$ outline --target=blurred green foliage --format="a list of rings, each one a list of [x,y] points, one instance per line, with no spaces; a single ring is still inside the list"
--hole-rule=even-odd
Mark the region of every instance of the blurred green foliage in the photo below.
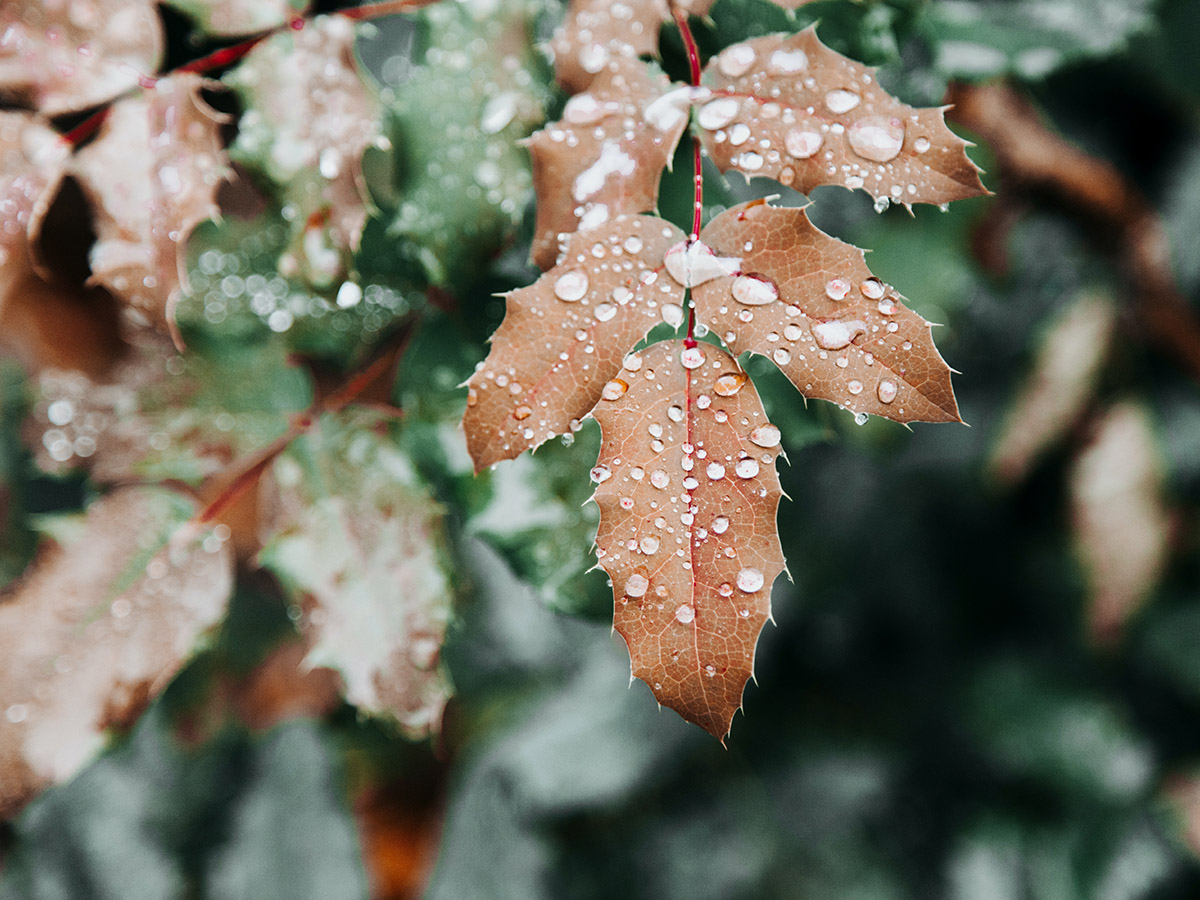
[[[206,354],[301,351],[347,367],[388,330],[418,320],[391,396],[405,412],[398,446],[446,509],[460,608],[443,657],[459,694],[436,752],[346,711],[253,734],[230,719],[196,747],[181,743],[179,723],[223,670],[249,668],[290,626],[281,603],[242,588],[223,631],[131,732],[71,783],[43,793],[10,828],[0,898],[353,898],[369,893],[348,789],[363,782],[429,778],[435,754],[449,763],[448,797],[430,900],[819,898],[825,900],[1187,900],[1200,895],[1200,868],[1162,794],[1168,780],[1200,769],[1200,391],[1128,320],[1096,396],[1138,396],[1155,417],[1178,528],[1167,575],[1118,643],[1100,648],[1087,639],[1087,596],[1064,501],[1071,449],[1060,446],[1019,486],[998,485],[986,463],[1043,324],[1086,289],[1129,295],[1109,252],[1052,204],[1029,204],[1002,229],[984,230],[997,199],[876,215],[868,199],[833,188],[815,192],[812,216],[825,231],[871,250],[870,266],[935,322],[969,428],[854,423],[824,403],[808,405],[762,361],[747,362],[785,439],[780,530],[791,577],[775,586],[775,620],[760,640],[756,677],[726,749],[656,705],[606,624],[611,594],[589,551],[596,520],[587,477],[598,443],[595,427],[476,478],[457,431],[466,380],[504,310],[494,294],[530,281],[528,161],[514,143],[555,107],[547,66],[530,48],[562,11],[532,3],[444,3],[420,17],[382,23],[359,47],[383,88],[392,151],[369,150],[366,173],[374,203],[354,272],[372,302],[341,309],[335,291],[290,283],[275,272],[287,233],[280,210],[203,226],[192,243],[192,293],[179,310],[184,331]],[[746,36],[810,25],[833,47],[882,67],[883,82],[909,101],[938,102],[948,78],[1012,75],[1047,109],[1055,130],[1115,162],[1167,217],[1176,275],[1200,317],[1200,129],[1196,0],[1120,3],[1109,0],[817,0],[792,15],[763,0],[719,0],[696,34],[706,54]],[[33,550],[29,514],[81,499],[80,482],[63,482],[52,497],[15,439],[20,380],[0,367],[4,430],[0,435],[0,582],[14,578]],[[522,21],[521,79],[492,73],[496,24],[510,15]],[[772,184],[723,185],[709,172],[706,213],[754,194],[805,200]],[[664,182],[663,211],[688,209],[689,172],[680,165]],[[678,78],[682,62],[678,32],[664,29],[663,66]],[[1002,272],[984,270],[973,251],[983,238],[1009,263]],[[457,298],[443,309],[426,302],[444,288]],[[1004,197],[1007,186],[993,172],[985,182]],[[986,146],[972,155],[992,169]]]

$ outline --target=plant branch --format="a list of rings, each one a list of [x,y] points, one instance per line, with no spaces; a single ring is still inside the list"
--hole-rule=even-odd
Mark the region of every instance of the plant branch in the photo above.
[[[987,141],[999,160],[1002,174],[1023,190],[1047,193],[1093,226],[1098,225],[1115,244],[1146,332],[1200,382],[1200,325],[1174,280],[1168,237],[1160,217],[1149,201],[1108,162],[1095,158],[1050,130],[1031,103],[1007,84],[959,85],[953,87],[948,101],[954,104],[952,118]]]
[[[690,82],[693,87],[699,86],[701,68],[698,48],[688,20],[688,13],[672,2],[671,11],[682,36],[688,57]],[[693,137],[693,172],[694,194],[692,227],[689,236],[689,243],[697,241],[701,227],[703,203],[703,179],[700,141]],[[686,340],[687,346],[695,346],[695,306],[689,299],[689,313]]]

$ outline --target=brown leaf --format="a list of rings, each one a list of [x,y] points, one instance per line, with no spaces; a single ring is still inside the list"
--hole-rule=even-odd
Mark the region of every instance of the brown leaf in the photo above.
[[[1029,377],[1015,397],[989,461],[990,469],[1005,482],[1017,482],[1024,478],[1047,450],[1053,446],[1077,424],[1095,390],[1097,377],[1110,349],[1116,326],[1116,312],[1112,302],[1104,296],[1084,294],[1050,324],[1042,339]]]
[[[595,499],[601,511],[596,554],[614,584],[615,626],[629,646],[633,674],[650,686],[659,700],[721,739],[727,734],[753,668],[755,645],[770,611],[770,587],[785,565],[776,529],[776,513],[782,493],[775,470],[780,431],[768,422],[755,388],[733,357],[711,344],[658,343],[628,358],[616,384],[629,386],[608,392],[593,413],[602,427],[603,444],[593,480],[598,482]]]
[[[686,126],[690,107],[689,88],[673,88],[666,76],[654,75],[639,61],[621,60],[596,76],[588,91],[574,95],[567,103],[561,120],[538,132],[529,139],[535,190],[538,200],[532,256],[539,268],[550,269],[555,263],[564,236],[580,227],[596,227],[622,214],[642,213],[656,208],[660,179]],[[630,121],[645,122],[649,127],[629,128]]]
[[[898,421],[961,421],[951,386],[949,369],[932,343],[930,324],[902,304],[903,297],[869,273],[861,250],[830,237],[813,226],[802,209],[773,207],[763,201],[752,201],[724,212],[706,226],[696,247],[708,247],[715,256],[703,275],[692,277],[697,319],[716,333],[735,354],[747,351],[770,357],[806,397],[833,401],[857,414],[872,414]],[[679,271],[683,254],[667,267]]]
[[[705,149],[722,172],[734,169],[748,176],[767,176],[804,193],[819,185],[830,184],[867,190],[881,204],[944,203],[985,193],[976,167],[964,153],[968,144],[946,127],[942,109],[916,109],[900,102],[879,86],[875,70],[846,58],[821,44],[813,27],[793,36],[773,35],[746,41],[727,48],[707,64],[702,82],[714,92],[700,107],[697,119]]]
[[[32,274],[33,266],[30,244],[49,205],[50,200],[62,177],[70,151],[46,120],[37,115],[21,112],[0,111],[0,209],[4,209],[4,227],[0,229],[0,311],[15,284]]]
[[[182,73],[159,80],[153,89],[114,104],[98,137],[77,153],[72,168],[93,208],[97,238],[91,257],[94,278],[127,302],[127,313],[133,324],[173,327],[172,307],[181,283],[180,250],[193,227],[216,213],[216,191],[228,172],[219,130],[226,117],[212,110],[199,94],[205,82],[198,74]]]
[[[30,106],[49,116],[78,111],[111,99],[137,85],[140,77],[156,73],[163,53],[163,30],[154,4],[148,0],[6,0],[0,7],[0,101]]]
[[[1163,495],[1163,467],[1158,440],[1146,409],[1130,401],[1111,408],[1102,419],[1092,441],[1075,460],[1069,483],[1074,537],[1090,590],[1088,622],[1092,636],[1101,641],[1114,640],[1129,617],[1141,607],[1161,576],[1167,560],[1171,526]]]
[[[568,431],[592,409],[609,383],[619,372],[624,354],[664,319],[677,327],[683,320],[683,289],[662,270],[665,250],[683,239],[683,233],[673,225],[652,216],[630,216],[570,236],[564,260],[535,283],[508,295],[506,318],[492,338],[492,350],[470,379],[464,424],[469,449],[477,471]]]
[[[199,542],[177,528],[191,506],[182,497],[157,489],[128,487],[92,503],[72,540],[45,553],[0,608],[0,759],[0,815],[9,815],[40,787],[68,779],[103,746],[107,727],[129,725],[149,699],[159,692],[187,659],[200,634],[223,617],[233,578],[232,554],[212,535]]]
[[[643,55],[657,56],[659,33],[663,21],[673,19],[666,0],[631,0],[627,3],[610,0],[572,0],[562,27],[557,31],[551,43],[558,80],[568,91],[573,92],[585,89],[599,73],[623,60],[633,60]],[[675,0],[675,5],[693,15],[704,16],[714,0]]]

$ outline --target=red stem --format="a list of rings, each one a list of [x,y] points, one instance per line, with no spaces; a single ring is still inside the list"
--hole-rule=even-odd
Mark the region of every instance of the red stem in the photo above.
[[[672,13],[685,45],[689,63],[690,81],[693,87],[699,86],[701,69],[699,51],[689,24],[687,12],[672,3]],[[693,137],[693,175],[694,189],[693,220],[688,244],[698,241],[701,226],[703,203],[703,180],[700,142]],[[696,345],[695,332],[696,317],[695,308],[689,297],[689,314],[685,346],[691,347]]]

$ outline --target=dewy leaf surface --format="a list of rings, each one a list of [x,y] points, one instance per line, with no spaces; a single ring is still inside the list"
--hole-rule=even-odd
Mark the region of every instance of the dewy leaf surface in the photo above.
[[[687,124],[690,101],[687,87],[674,89],[666,76],[653,74],[639,61],[620,63],[600,73],[587,91],[569,98],[561,120],[534,134],[529,141],[535,190],[538,200],[532,255],[536,265],[545,270],[554,265],[560,249],[560,236],[582,227],[595,227],[621,215],[650,211],[656,208],[660,179]]]
[[[203,78],[184,72],[159,80],[153,89],[114,104],[99,136],[76,154],[72,169],[93,206],[97,239],[91,255],[93,277],[126,301],[128,314],[136,324],[172,325],[172,309],[180,287],[180,248],[195,225],[216,213],[216,191],[228,168],[219,131],[226,118],[212,110],[200,95]]]
[[[167,491],[141,487],[121,489],[91,504],[81,524],[61,531],[75,537],[44,554],[11,597],[0,605],[0,723],[0,815],[11,812],[40,787],[68,779],[103,746],[107,727],[128,725],[189,657],[200,635],[223,617],[233,580],[233,557],[228,546],[212,534],[201,539],[180,527],[192,510],[188,499]]]
[[[368,712],[392,714],[407,733],[418,738],[437,731],[451,687],[437,660],[451,612],[451,590],[443,564],[442,511],[387,433],[379,433],[377,420],[354,412],[327,418],[276,460],[271,472],[282,496],[272,538],[259,557],[264,565],[276,573],[307,610],[301,624],[314,644],[306,662],[335,669],[342,675],[347,700]]]
[[[281,203],[292,207],[291,268],[302,270],[308,282],[326,288],[349,268],[350,254],[358,248],[367,213],[361,165],[364,149],[379,141],[382,104],[360,75],[354,53],[355,25],[343,16],[322,16],[309,21],[302,29],[283,32],[258,45],[224,80],[238,93],[246,109],[238,123],[238,137],[229,152],[234,159],[262,177]]]
[[[706,342],[689,349],[682,340],[657,343],[627,359],[617,383],[629,386],[606,394],[594,413],[602,428],[603,444],[593,477],[601,518],[597,536],[597,557],[613,582],[615,605],[614,625],[629,647],[633,674],[647,683],[660,701],[721,739],[727,734],[753,668],[756,640],[770,614],[770,587],[785,565],[776,528],[776,512],[782,494],[775,468],[780,431],[768,422],[754,386],[732,356]]]
[[[508,294],[506,318],[493,336],[491,352],[470,379],[464,425],[470,452],[478,471],[502,459],[509,459],[571,428],[572,421],[584,418],[619,371],[625,353],[662,320],[677,327],[683,320],[683,289],[662,270],[665,251],[685,237],[677,227],[653,216],[629,216],[586,231],[576,231],[569,239],[564,260],[532,285]]]
[[[812,27],[794,36],[770,35],[730,46],[708,62],[702,81],[714,94],[698,108],[697,121],[706,151],[722,172],[733,169],[747,176],[767,176],[804,193],[825,184],[864,189],[880,203],[944,203],[985,193],[976,167],[965,154],[966,142],[949,131],[940,108],[916,109],[900,102],[879,86],[875,70],[824,47]]]
[[[163,30],[154,4],[146,0],[6,0],[0,7],[0,101],[32,106],[48,117],[73,112],[104,102],[137,85],[140,76],[151,76],[157,71],[163,52]]]
[[[658,56],[659,31],[663,21],[673,18],[666,0],[631,0],[627,3],[610,0],[572,0],[563,24],[556,33],[551,43],[558,81],[571,92],[583,90],[604,70],[645,55]],[[704,16],[712,5],[712,0],[676,0],[676,5],[693,15]]]
[[[734,353],[753,352],[771,358],[806,397],[830,400],[857,414],[871,414],[899,421],[960,421],[950,379],[951,372],[933,344],[930,324],[903,305],[901,295],[870,273],[861,250],[830,237],[813,226],[802,208],[775,208],[762,201],[752,201],[724,212],[706,226],[700,240],[736,271],[707,281],[692,290],[698,319],[716,333]]]

